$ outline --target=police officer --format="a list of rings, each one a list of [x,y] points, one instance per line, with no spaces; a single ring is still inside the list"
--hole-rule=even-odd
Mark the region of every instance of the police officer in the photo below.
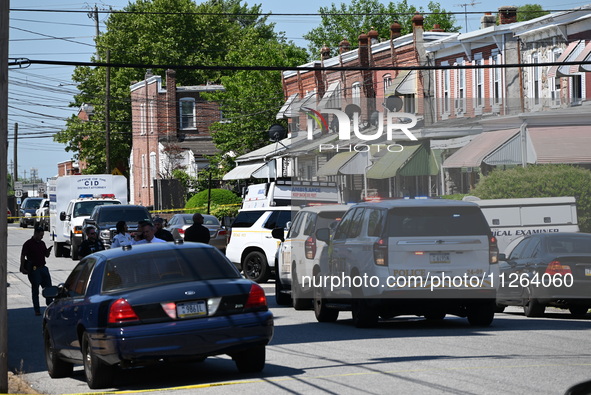
[[[47,248],[43,240],[44,230],[42,227],[35,227],[33,236],[23,244],[20,261],[21,261],[20,270],[21,273],[27,275],[31,285],[32,300],[35,314],[37,316],[41,316],[39,300],[39,287],[45,288],[52,285],[49,271],[47,267],[45,258],[49,257],[52,247]],[[49,298],[45,300],[48,306],[53,300]]]
[[[85,231],[87,238],[81,244],[79,248],[79,255],[80,259],[95,252],[100,251],[105,249],[104,244],[98,237],[96,228],[92,227],[86,227]]]

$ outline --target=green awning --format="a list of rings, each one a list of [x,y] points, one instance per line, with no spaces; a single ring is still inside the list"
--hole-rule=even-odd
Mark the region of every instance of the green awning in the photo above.
[[[339,153],[334,156],[329,160],[328,160],[326,164],[318,170],[317,175],[320,176],[330,176],[337,175],[341,167],[345,165],[348,161],[354,157],[358,153],[355,151],[350,152],[343,152]]]
[[[398,175],[405,176],[415,176],[434,175],[438,174],[439,168],[435,157],[428,144],[405,145],[403,150],[399,152],[388,152],[373,165],[367,172],[367,177],[373,179],[385,179],[394,177]]]

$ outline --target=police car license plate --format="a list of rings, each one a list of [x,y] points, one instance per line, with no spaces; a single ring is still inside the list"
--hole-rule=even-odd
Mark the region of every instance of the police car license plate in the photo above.
[[[449,253],[430,253],[430,263],[433,264],[449,264],[450,262],[450,257]]]
[[[202,316],[207,314],[207,310],[205,301],[197,301],[193,302],[177,303],[176,307],[177,309],[177,316],[180,318],[188,318],[198,316]]]

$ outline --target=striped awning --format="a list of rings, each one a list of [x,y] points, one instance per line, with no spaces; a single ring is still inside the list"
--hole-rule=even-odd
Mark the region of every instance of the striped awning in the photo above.
[[[223,180],[230,180],[247,179],[251,177],[256,172],[267,165],[264,163],[256,163],[254,164],[240,165],[231,170],[223,176]]]
[[[520,129],[508,129],[481,133],[472,140],[449,157],[444,162],[442,167],[446,168],[479,167],[487,156],[488,156],[516,135]]]
[[[398,152],[388,152],[379,159],[367,172],[367,178],[374,179],[385,179],[397,176],[413,176],[436,175],[439,170],[436,159],[428,144],[422,143],[421,144],[409,145],[404,146],[402,150]]]
[[[582,42],[584,46],[584,40],[578,40],[570,43],[564,51],[559,57],[556,61],[556,63],[560,63],[574,60],[580,51],[573,56],[574,51],[578,46]],[[555,65],[550,67],[547,74],[548,78],[561,77],[570,75],[570,66],[565,66]]]
[[[578,62],[589,61],[591,60],[591,42],[586,45],[576,58],[573,60]],[[588,65],[574,65],[570,66],[570,73],[587,72],[591,71],[591,65],[587,64]]]
[[[582,126],[540,127],[532,127],[528,128],[528,133],[533,145],[537,158],[536,163],[543,164],[587,164],[591,163],[591,125],[580,125]]]
[[[385,96],[394,95],[416,94],[416,70],[401,70],[390,86],[385,90]]]

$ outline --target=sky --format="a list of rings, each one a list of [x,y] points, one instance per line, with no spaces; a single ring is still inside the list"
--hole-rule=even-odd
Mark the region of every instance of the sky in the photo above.
[[[54,65],[32,65],[25,68],[9,68],[8,128],[9,142],[7,164],[10,175],[14,170],[14,131],[18,128],[17,150],[18,178],[30,178],[32,173],[43,180],[57,175],[57,164],[72,159],[74,152],[65,152],[65,145],[54,142],[52,136],[64,128],[65,120],[78,112],[78,108],[68,107],[77,91],[71,79],[73,67]],[[93,8],[121,10],[128,4],[128,0],[99,0],[94,3],[64,0],[12,0],[10,7],[9,57],[42,60],[88,62],[94,50],[95,21],[86,13],[68,11],[89,11]],[[320,8],[351,1],[307,0],[288,1],[282,0],[249,0],[247,5],[261,4],[264,13],[300,15],[273,15],[268,20],[276,24],[276,31],[283,31],[286,37],[297,45],[306,48],[308,42],[301,37],[320,23],[320,16],[303,14],[316,14]],[[491,6],[492,2],[465,0],[439,0],[439,4],[447,11],[456,13],[456,25],[461,26],[461,32],[479,29],[481,16],[487,11],[495,12],[500,4]],[[577,2],[568,0],[566,4],[557,0],[522,1],[504,1],[502,5],[540,4],[546,10],[564,10],[589,4],[591,0]],[[409,3],[426,10],[429,0],[411,1]],[[106,14],[100,14],[99,29],[103,32]]]

